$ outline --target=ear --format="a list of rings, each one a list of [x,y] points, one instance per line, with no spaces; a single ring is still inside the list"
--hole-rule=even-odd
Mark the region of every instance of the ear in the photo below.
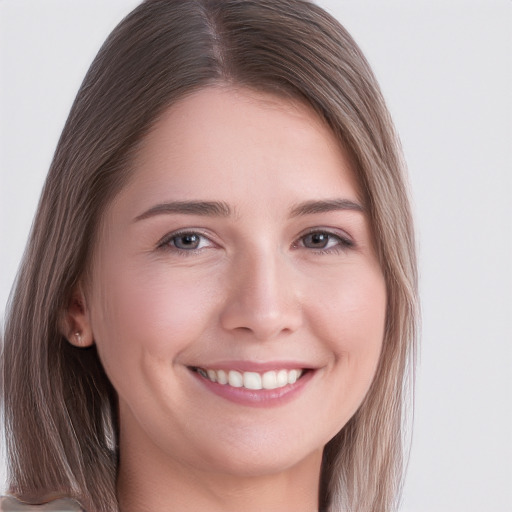
[[[68,340],[71,344],[77,347],[88,347],[94,345],[94,340],[91,325],[89,312],[81,284],[79,282],[74,289],[66,310],[63,313],[60,323],[60,328],[61,332]]]

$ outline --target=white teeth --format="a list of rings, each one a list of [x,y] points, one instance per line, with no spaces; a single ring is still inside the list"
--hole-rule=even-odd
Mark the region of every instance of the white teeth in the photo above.
[[[292,384],[296,382],[298,377],[298,370],[291,370],[288,374],[288,384]]]
[[[242,387],[243,385],[243,377],[241,373],[240,372],[231,370],[232,371],[229,371],[228,377],[229,385],[233,387]]]
[[[275,371],[269,371],[265,373],[264,373],[262,377],[262,387],[269,390],[274,389],[278,387],[277,380],[277,375]]]
[[[220,370],[216,372],[217,376],[217,382],[224,385],[228,383],[228,378],[226,372],[222,370]]]
[[[253,372],[244,372],[243,377],[243,386],[248,389],[257,390],[262,389],[262,378],[260,374]]]
[[[205,378],[223,385],[229,384],[230,386],[238,388],[243,387],[247,389],[256,390],[266,389],[270,390],[283,387],[289,384],[294,384],[300,377],[303,373],[303,370],[297,369],[288,370],[284,369],[277,371],[268,371],[262,374],[255,372],[241,372],[234,370],[229,371],[197,368],[197,372]]]
[[[282,387],[288,384],[288,372],[285,370],[280,370],[277,374],[277,385],[278,387]]]

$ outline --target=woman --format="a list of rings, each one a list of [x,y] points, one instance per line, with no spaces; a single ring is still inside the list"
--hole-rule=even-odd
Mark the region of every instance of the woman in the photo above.
[[[11,497],[35,504],[71,497],[89,511],[196,510],[272,510],[387,511],[396,508],[402,477],[402,429],[407,369],[415,351],[416,277],[413,233],[399,147],[375,79],[358,47],[343,28],[317,6],[305,1],[200,0],[196,1],[146,0],[113,31],[90,68],[69,115],[47,179],[6,324],[3,370]]]

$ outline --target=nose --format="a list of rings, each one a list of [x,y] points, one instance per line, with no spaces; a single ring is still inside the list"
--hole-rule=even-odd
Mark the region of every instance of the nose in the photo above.
[[[264,341],[274,339],[282,335],[293,333],[302,325],[302,308],[297,279],[289,263],[284,256],[277,254],[252,254],[238,257],[233,263],[227,297],[222,311],[220,320],[223,328],[235,333],[249,335],[255,340]]]

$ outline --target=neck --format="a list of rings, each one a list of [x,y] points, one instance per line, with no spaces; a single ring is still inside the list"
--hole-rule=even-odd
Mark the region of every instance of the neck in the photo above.
[[[318,510],[319,483],[322,453],[313,453],[296,465],[281,472],[268,475],[236,475],[203,470],[191,467],[169,458],[163,458],[149,446],[142,446],[138,443],[123,444],[121,435],[121,456],[117,487],[120,512],[152,512],[156,510],[175,510],[181,512],[204,510],[211,512],[262,512],[282,512],[286,511],[303,512],[314,512]]]

